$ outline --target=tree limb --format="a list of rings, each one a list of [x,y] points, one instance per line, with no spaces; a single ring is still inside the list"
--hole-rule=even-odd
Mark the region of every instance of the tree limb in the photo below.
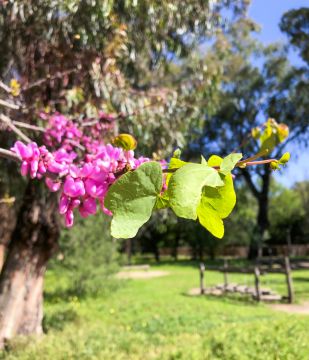
[[[30,138],[29,138],[13,124],[13,122],[10,118],[3,114],[0,114],[0,120],[6,124],[12,131],[27,143],[31,143],[32,142]]]
[[[21,91],[26,91],[35,87],[41,86],[43,83],[54,80],[58,78],[62,78],[65,76],[78,71],[78,69],[77,68],[73,68],[62,72],[57,72],[51,76],[52,75],[48,75],[44,78],[38,80],[34,82],[29,84],[22,87]]]
[[[33,125],[28,124],[23,122],[17,121],[12,120],[12,124],[13,124],[18,127],[25,128],[31,130],[43,132],[45,132],[45,128]]]
[[[0,149],[0,157],[15,161],[16,162],[20,163],[23,160],[17,154],[12,151],[1,148]]]
[[[4,83],[0,80],[0,87],[5,91],[8,93],[11,93],[11,88]]]
[[[7,101],[0,99],[0,105],[11,109],[18,110],[20,107],[17,105]]]

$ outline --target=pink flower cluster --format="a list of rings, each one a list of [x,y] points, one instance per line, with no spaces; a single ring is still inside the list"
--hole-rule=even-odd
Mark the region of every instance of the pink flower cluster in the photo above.
[[[30,177],[40,179],[44,176],[46,185],[53,192],[60,191],[59,212],[64,215],[66,226],[71,227],[74,221],[74,209],[78,209],[81,216],[86,217],[96,213],[98,202],[105,213],[112,215],[104,206],[104,198],[110,186],[127,165],[133,170],[148,159],[143,157],[136,159],[133,151],[125,151],[109,144],[105,145],[99,138],[99,134],[97,126],[91,137],[92,129],[88,129],[90,136],[84,134],[77,125],[62,115],[57,114],[46,118],[49,122],[44,137],[45,143],[49,146],[61,145],[58,149],[50,151],[44,146],[39,146],[35,143],[25,144],[20,141],[16,142],[11,150],[18,154],[22,161],[21,172],[24,177],[30,173]],[[73,151],[74,145],[67,140],[72,140],[83,146],[85,150],[82,155]]]
[[[81,216],[86,217],[96,213],[97,209],[97,201],[99,202],[103,211],[111,216],[111,214],[104,206],[104,198],[110,185],[116,180],[117,173],[121,172],[127,164],[133,169],[149,159],[143,158],[135,159],[133,151],[125,151],[119,148],[114,147],[110,144],[100,147],[100,151],[95,155],[89,156],[83,161],[78,164],[72,163],[75,158],[74,154],[66,152],[66,150],[61,149],[52,153],[47,150],[45,146],[38,147],[37,143],[31,143],[27,145],[17,140],[12,150],[22,158],[21,172],[24,177],[30,173],[31,178],[41,178],[44,174],[46,184],[51,191],[56,191],[61,190],[59,208],[59,212],[64,215],[66,226],[73,226],[74,217],[73,210],[77,207]]]
[[[27,145],[18,140],[14,145],[14,146],[11,150],[18,154],[22,160],[21,169],[21,174],[24,176],[30,174],[31,179],[36,178],[41,179],[43,175],[47,172],[57,174],[65,174],[67,166],[72,163],[76,156],[77,155],[73,152],[68,153],[65,149],[60,149],[54,152],[55,153],[50,153],[45,146],[39,146],[33,142]]]
[[[44,134],[44,143],[48,146],[61,146],[69,151],[73,150],[77,146],[81,146],[86,148],[87,152],[97,153],[97,147],[102,145],[103,138],[108,131],[112,130],[115,120],[114,116],[100,112],[98,119],[96,119],[89,121],[89,119],[85,120],[85,123],[93,123],[91,126],[83,127],[83,122],[81,122],[78,127],[78,123],[71,120],[65,116],[58,113],[51,115],[43,113],[40,114],[41,118],[48,121],[48,125]]]
[[[74,123],[62,114],[56,114],[49,116],[46,114],[42,113],[41,116],[43,119],[48,120],[48,126],[44,134],[44,143],[48,146],[53,146],[61,144],[65,145],[64,143],[68,140],[76,140],[79,142],[82,136],[82,133]]]

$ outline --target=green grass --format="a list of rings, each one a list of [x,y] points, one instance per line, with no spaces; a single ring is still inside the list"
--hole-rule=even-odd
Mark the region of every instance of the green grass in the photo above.
[[[233,298],[188,297],[186,294],[189,289],[198,286],[198,271],[191,263],[184,262],[176,265],[171,264],[151,267],[170,272],[169,276],[145,280],[133,280],[123,281],[112,293],[93,298],[62,297],[59,288],[67,286],[65,272],[48,271],[46,285],[47,299],[45,303],[45,326],[49,332],[39,340],[18,338],[11,343],[6,353],[2,354],[2,359],[44,360],[93,359],[103,360],[116,359],[231,359],[239,360],[246,359],[292,359],[309,359],[309,316],[289,315],[274,311],[263,304],[258,305],[248,300]],[[309,299],[309,271],[293,272],[297,299]],[[284,277],[280,275],[273,275],[265,278],[268,282],[263,284],[284,293],[285,289]],[[222,275],[215,272],[208,272],[205,277],[208,284],[222,283]],[[231,282],[249,282],[250,278],[245,275],[231,275]]]

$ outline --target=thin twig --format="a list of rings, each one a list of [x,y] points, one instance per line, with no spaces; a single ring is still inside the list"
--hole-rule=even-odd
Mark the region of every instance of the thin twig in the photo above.
[[[7,101],[0,99],[0,105],[1,105],[8,108],[16,110],[20,109],[21,108],[17,105]]]
[[[111,119],[112,121],[120,119],[123,120],[132,116],[135,116],[141,114],[141,112],[145,109],[156,105],[160,103],[162,103],[163,99],[161,99],[146,105],[130,113],[124,114],[126,113],[121,112],[115,115],[116,116],[112,119]],[[95,120],[87,122],[81,124],[82,127],[86,127],[95,125],[99,123],[100,121],[100,119],[96,119],[98,120]]]
[[[238,162],[237,165],[238,167],[248,163],[249,162],[266,155],[270,152],[268,151],[270,150],[266,149],[262,151],[261,151],[255,155],[243,160]]]
[[[54,80],[58,78],[62,78],[63,76],[68,75],[74,72],[76,72],[79,70],[76,68],[72,69],[71,69],[61,72],[57,72],[53,75],[52,76],[48,76],[45,78],[41,79],[29,84],[22,87],[21,91],[26,91],[34,87],[40,86],[41,85],[46,82]]]
[[[92,126],[98,124],[100,120],[96,119],[98,120],[94,120],[86,122],[81,124],[81,127],[85,127]]]
[[[21,131],[15,126],[10,118],[3,114],[0,114],[0,120],[4,122],[13,132],[26,142],[29,143],[31,143],[32,142],[30,138],[29,138]]]
[[[45,128],[33,125],[28,124],[23,122],[12,120],[12,123],[18,127],[25,128],[31,130],[43,132],[47,131],[45,129]]]
[[[267,164],[273,162],[277,162],[277,159],[274,159],[274,158],[256,161],[247,161],[251,159],[251,158],[246,159],[246,160],[238,162],[235,166],[236,167],[252,166],[257,165]],[[180,169],[181,168],[173,168],[171,169],[163,169],[162,172],[165,173],[173,173]],[[210,166],[214,169],[218,170],[221,168],[218,166]],[[252,158],[254,158],[253,156]]]
[[[22,160],[19,155],[12,151],[0,148],[0,157],[9,159],[10,160],[16,161],[16,162],[20,163]]]
[[[76,141],[72,139],[65,139],[65,142],[71,144],[76,147],[83,151],[87,150],[86,149],[83,145],[80,144]]]
[[[250,133],[246,135],[240,145],[239,145],[231,152],[233,153],[237,152],[240,149],[244,148],[248,143],[251,139],[252,137],[251,133]]]
[[[8,93],[11,93],[11,88],[4,83],[0,80],[0,87]]]

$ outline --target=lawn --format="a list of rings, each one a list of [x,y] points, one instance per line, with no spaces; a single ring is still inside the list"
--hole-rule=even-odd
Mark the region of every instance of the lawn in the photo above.
[[[184,262],[176,265],[168,264],[151,267],[170,272],[166,277],[138,280],[119,280],[112,294],[79,299],[73,296],[62,296],[59,290],[66,282],[66,272],[51,270],[47,273],[45,311],[45,327],[48,333],[39,340],[16,339],[8,348],[8,352],[2,354],[2,359],[38,359],[42,360],[73,359],[98,359],[102,360],[117,359],[233,359],[237,360],[248,359],[309,359],[309,316],[301,315],[290,315],[275,311],[263,304],[258,305],[250,301],[237,298],[225,298],[191,297],[186,294],[189,289],[198,286],[198,273],[196,267],[189,263]],[[309,299],[309,271],[293,272],[297,301]],[[271,275],[263,284],[284,293],[285,289],[284,277],[280,275]],[[210,284],[222,282],[222,275],[215,272],[207,272],[206,281]],[[245,275],[232,275],[231,281],[248,282],[253,280]]]

